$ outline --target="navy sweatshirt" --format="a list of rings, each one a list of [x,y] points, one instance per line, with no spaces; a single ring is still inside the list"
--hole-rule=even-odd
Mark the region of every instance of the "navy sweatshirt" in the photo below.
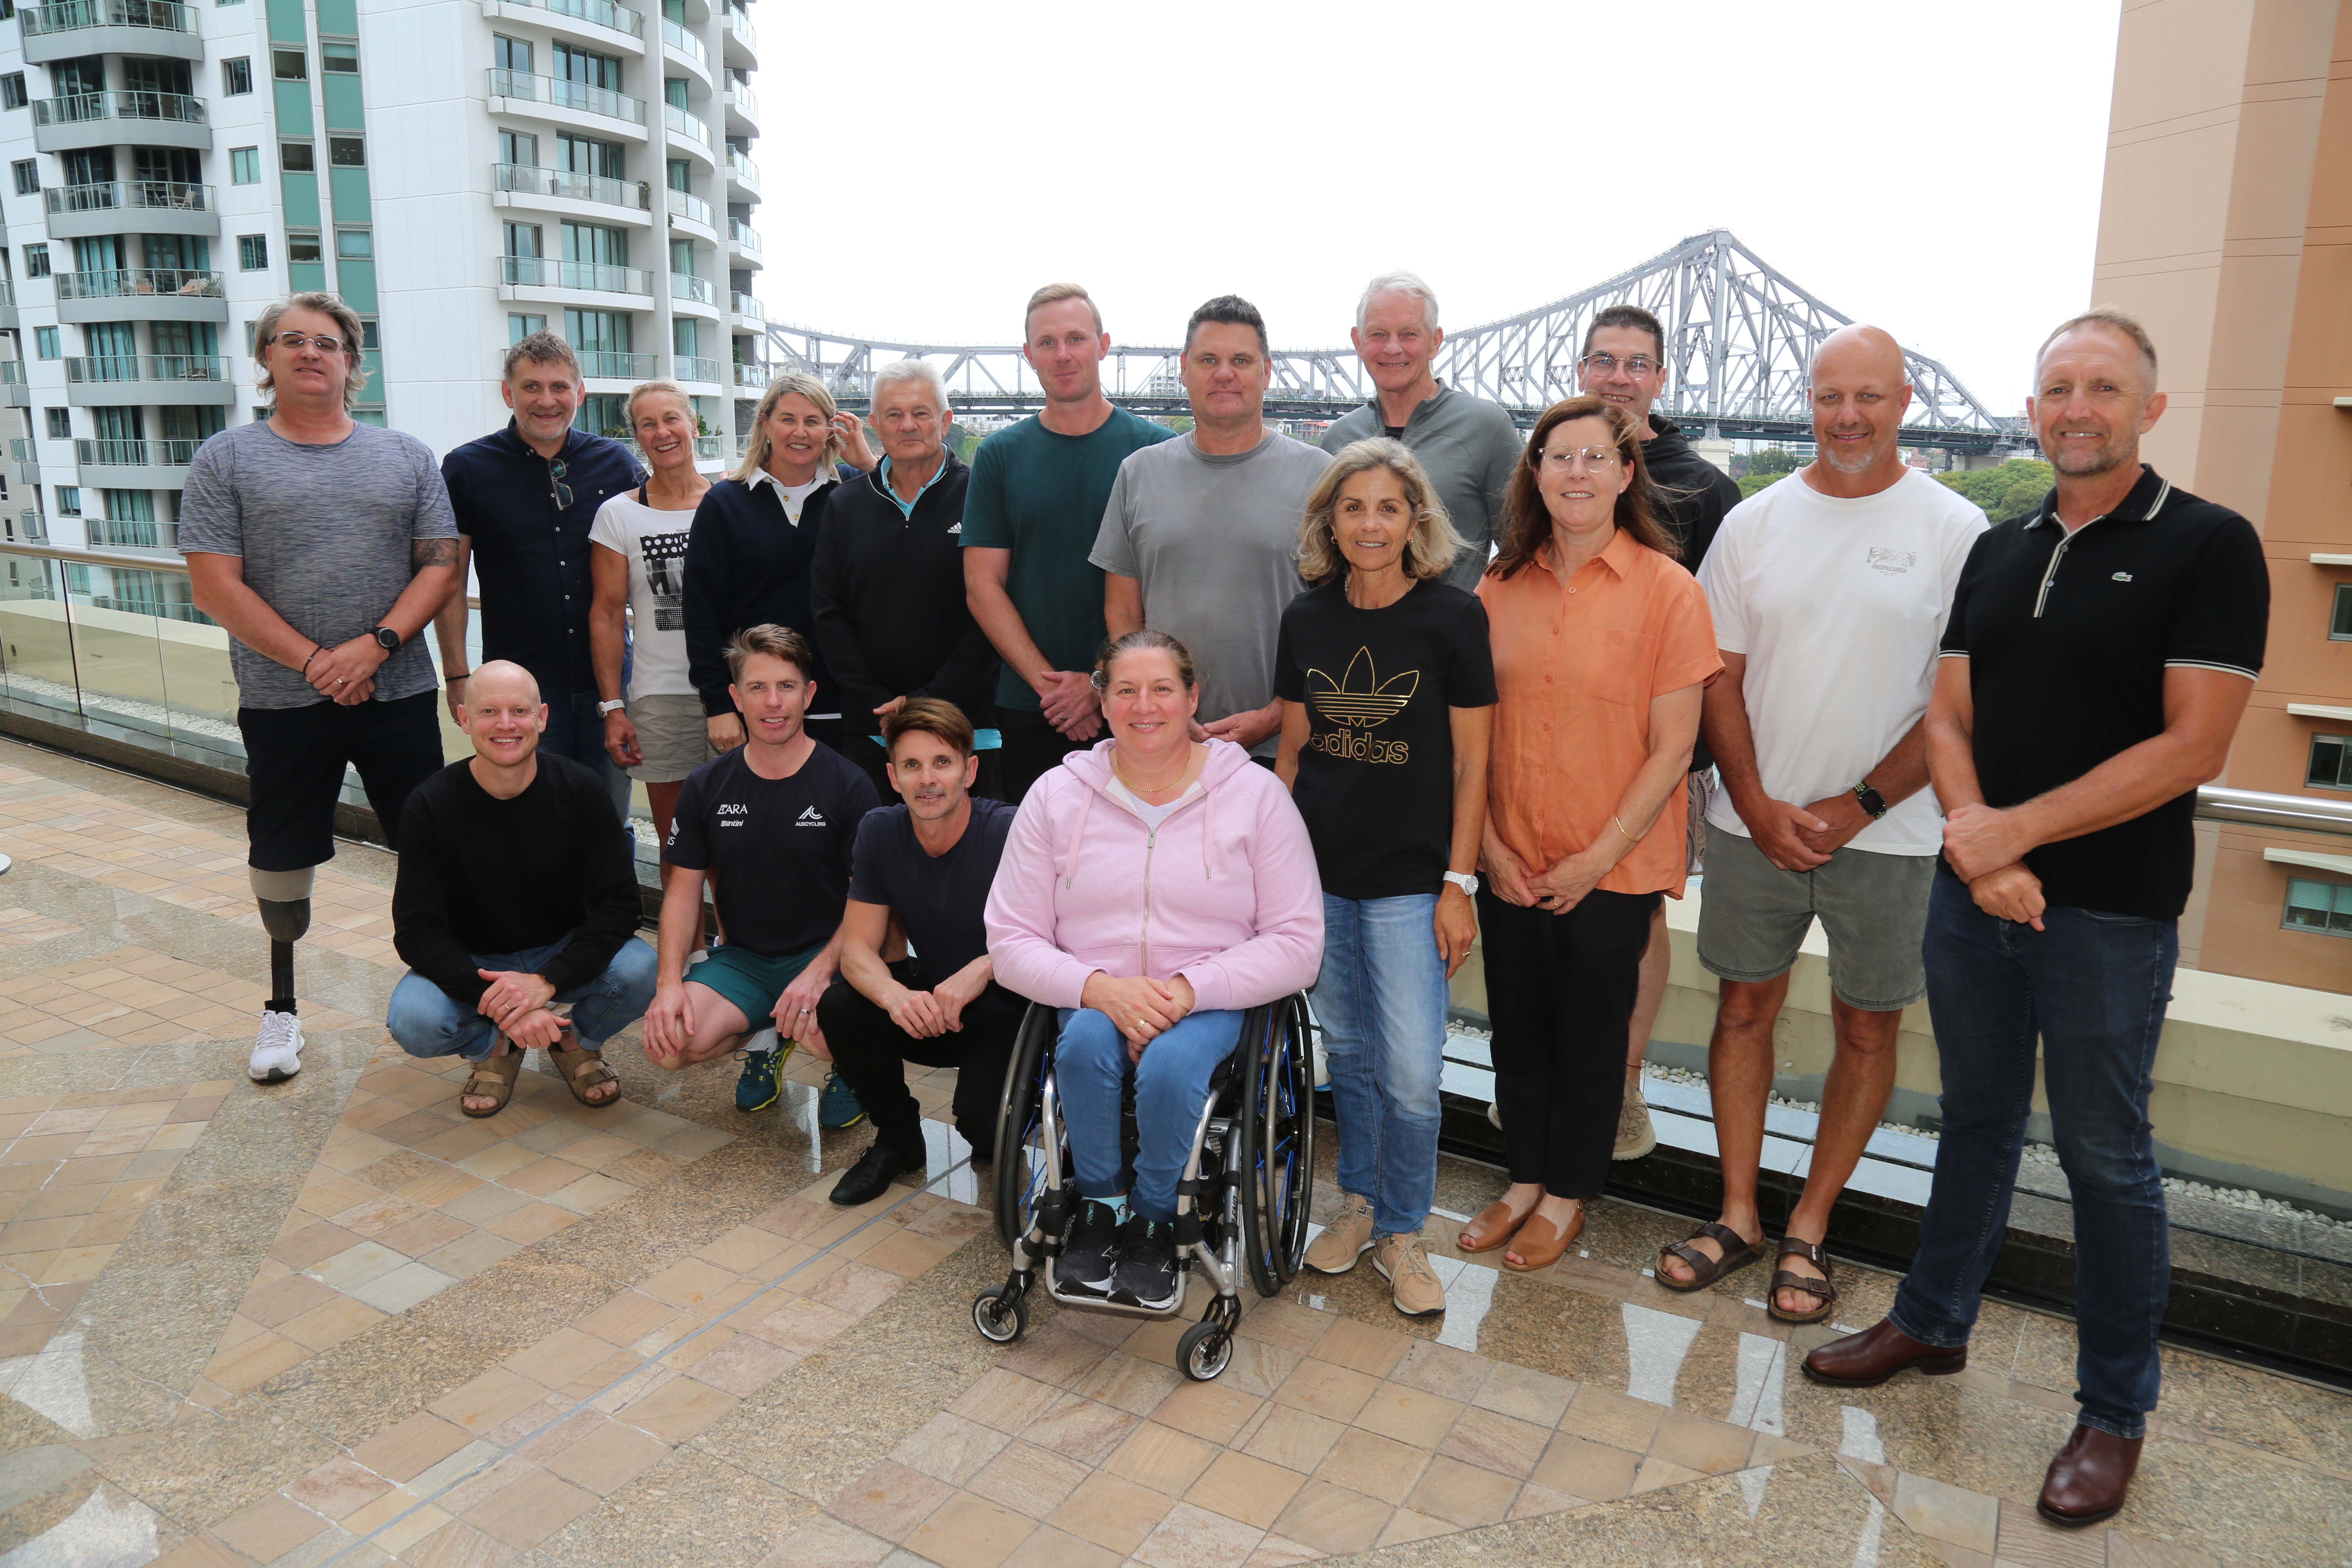
[[[979,726],[991,721],[998,658],[967,606],[961,557],[961,520],[971,470],[951,450],[944,453],[945,468],[919,497],[910,513],[902,512],[880,468],[835,489],[815,557],[813,598],[817,649],[835,679],[845,724],[869,735],[880,731],[872,710],[898,696],[928,696],[952,701]]]
[[[814,563],[831,502],[842,488],[838,479],[807,497],[797,527],[788,520],[773,483],[762,483],[755,489],[728,479],[707,491],[691,523],[682,596],[690,679],[709,716],[734,714],[725,655],[727,639],[750,625],[777,624],[796,631],[815,646],[811,595]],[[811,718],[844,711],[820,648],[809,675],[819,686]],[[842,465],[841,478],[863,478],[855,468]]]

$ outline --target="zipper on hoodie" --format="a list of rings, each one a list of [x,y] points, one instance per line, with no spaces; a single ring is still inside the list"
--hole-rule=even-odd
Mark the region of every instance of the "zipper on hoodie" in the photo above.
[[[1143,974],[1150,974],[1149,942],[1150,881],[1151,866],[1156,845],[1157,826],[1147,826],[1147,849],[1143,870],[1142,923],[1139,931],[1140,968]]]

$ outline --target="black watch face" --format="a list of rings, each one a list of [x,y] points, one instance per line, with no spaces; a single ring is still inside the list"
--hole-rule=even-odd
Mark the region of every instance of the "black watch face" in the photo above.
[[[373,635],[381,647],[387,651],[395,651],[399,648],[400,640],[397,634],[389,628],[377,628]]]

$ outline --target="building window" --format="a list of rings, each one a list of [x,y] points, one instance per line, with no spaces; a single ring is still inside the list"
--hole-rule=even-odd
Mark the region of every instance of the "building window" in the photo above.
[[[224,59],[221,63],[224,94],[227,96],[248,94],[253,90],[253,79],[249,56]]]
[[[322,43],[320,47],[322,69],[329,74],[357,74],[359,69],[356,43]]]
[[[2303,878],[2289,878],[2281,928],[2352,938],[2352,885],[2325,882]]]
[[[61,440],[70,438],[70,409],[60,407],[45,408],[46,429],[49,438]]]
[[[39,184],[37,159],[27,159],[11,163],[16,193],[21,195],[37,195]]]
[[[364,139],[359,136],[330,136],[331,164],[337,167],[362,167],[365,163]]]
[[[81,507],[79,486],[55,486],[55,498],[58,515],[75,517],[81,515]]]
[[[509,343],[519,342],[525,337],[546,330],[546,317],[542,314],[510,313],[509,317]]]
[[[323,257],[320,237],[316,231],[289,231],[287,237],[288,261],[291,264],[318,264],[322,262]]]
[[[37,357],[41,360],[56,360],[61,357],[58,329],[54,326],[36,327]]]
[[[28,101],[24,73],[20,71],[0,76],[0,110],[14,110],[26,107]]]
[[[2312,736],[2307,768],[2306,787],[2352,791],[2352,737],[2319,734]]]
[[[272,51],[273,74],[278,80],[307,80],[307,54],[300,48],[276,47]]]
[[[340,259],[373,260],[372,228],[341,228],[336,232],[336,253]]]
[[[48,247],[46,243],[26,245],[24,248],[25,254],[25,273],[27,278],[44,278],[51,275]]]
[[[280,169],[287,172],[314,172],[315,149],[312,142],[289,141],[280,143]]]
[[[2338,584],[2335,590],[2329,636],[2331,640],[2352,640],[2352,584]]]
[[[239,269],[246,271],[266,270],[268,266],[268,251],[267,236],[258,234],[238,236]]]
[[[230,149],[230,163],[233,184],[244,185],[259,184],[258,146]]]

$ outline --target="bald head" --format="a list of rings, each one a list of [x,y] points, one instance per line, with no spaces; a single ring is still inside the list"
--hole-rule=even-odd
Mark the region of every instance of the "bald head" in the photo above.
[[[546,712],[537,681],[529,671],[512,661],[492,660],[475,668],[466,685],[464,729],[473,742],[478,762],[493,769],[519,769],[530,762],[545,726]]]
[[[539,686],[534,677],[517,662],[500,659],[483,662],[472,671],[467,682],[467,695],[476,702],[488,702],[490,690],[514,695],[533,707],[542,700]]]
[[[1869,495],[1892,484],[1903,477],[1898,441],[1901,425],[1912,395],[1902,349],[1892,335],[1876,327],[1857,324],[1843,328],[1827,336],[1815,350],[1809,377],[1809,395],[1815,439],[1822,469],[1815,478],[1834,477],[1830,484],[1816,486],[1832,494]]]

